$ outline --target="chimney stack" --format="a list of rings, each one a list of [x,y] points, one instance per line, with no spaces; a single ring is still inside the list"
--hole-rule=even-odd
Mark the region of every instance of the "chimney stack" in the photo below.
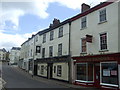
[[[81,12],[84,12],[90,9],[90,6],[84,3],[81,5]]]
[[[53,24],[50,24],[49,28],[50,28],[59,24],[60,24],[60,20],[55,18],[54,17]]]

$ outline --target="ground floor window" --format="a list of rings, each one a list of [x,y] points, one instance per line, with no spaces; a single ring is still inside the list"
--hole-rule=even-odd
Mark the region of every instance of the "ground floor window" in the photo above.
[[[101,71],[102,69],[101,74],[101,79],[102,77],[101,83],[109,84],[118,85],[118,67],[117,63],[113,63],[107,62],[109,63],[104,62],[106,63],[101,63]]]
[[[41,73],[43,76],[44,72],[44,65],[41,65]]]
[[[93,64],[91,63],[80,63],[78,64],[77,65],[77,80],[89,81],[93,81]]]
[[[61,77],[62,73],[62,67],[63,66],[59,65],[57,67],[57,76]]]
[[[29,70],[31,70],[31,72],[33,68],[33,64],[32,60],[30,61],[29,62]]]

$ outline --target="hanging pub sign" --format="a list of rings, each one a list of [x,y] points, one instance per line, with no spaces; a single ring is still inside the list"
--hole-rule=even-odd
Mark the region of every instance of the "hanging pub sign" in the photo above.
[[[92,43],[92,37],[94,36],[90,35],[86,35],[86,42]]]
[[[36,46],[36,53],[40,53],[41,49],[41,46]]]

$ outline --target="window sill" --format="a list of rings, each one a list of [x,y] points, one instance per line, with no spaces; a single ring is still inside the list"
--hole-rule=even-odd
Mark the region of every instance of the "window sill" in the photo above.
[[[79,54],[87,54],[87,52],[82,52]]]
[[[99,84],[102,85],[109,86],[118,87],[118,85],[111,84],[101,83]]]
[[[79,30],[83,30],[88,28],[86,27],[82,28]]]
[[[102,21],[97,24],[102,24],[107,22],[107,20],[103,21]]]
[[[104,50],[99,50],[99,52],[108,52],[110,50],[106,49]]]

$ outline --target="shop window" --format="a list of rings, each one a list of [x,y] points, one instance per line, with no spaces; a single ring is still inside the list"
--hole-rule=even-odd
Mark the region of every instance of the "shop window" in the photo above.
[[[81,64],[77,64],[77,80],[89,81],[93,81],[93,64],[87,63],[79,63]]]
[[[41,73],[43,76],[44,72],[44,65],[41,65]]]
[[[63,66],[59,65],[57,67],[57,76],[61,77],[62,71],[62,67]]]
[[[101,74],[102,78],[101,83],[107,84],[118,85],[118,68],[117,63],[101,63],[101,71],[102,69]]]

